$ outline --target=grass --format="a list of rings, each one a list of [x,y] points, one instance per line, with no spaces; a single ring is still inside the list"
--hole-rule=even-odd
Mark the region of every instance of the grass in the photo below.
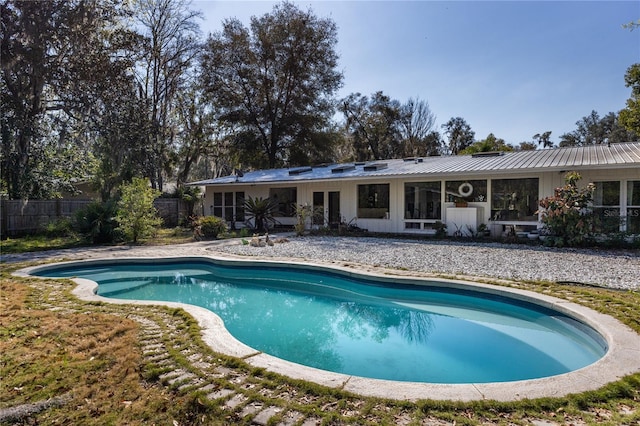
[[[90,244],[86,239],[77,235],[55,236],[49,236],[42,234],[37,234],[16,238],[10,238],[0,241],[0,252],[4,254],[25,253],[46,250],[63,249],[84,246]],[[187,228],[177,227],[175,228],[160,228],[155,236],[144,240],[139,243],[141,245],[156,245],[179,244],[193,242],[193,232]]]
[[[69,281],[15,278],[9,272],[27,264],[4,265],[0,278],[0,410],[57,398],[61,401],[47,409],[19,418],[15,424],[132,424],[251,424],[253,414],[242,414],[252,406],[275,407],[280,411],[269,421],[275,424],[289,413],[299,413],[298,423],[311,419],[323,424],[387,424],[526,425],[535,420],[564,424],[640,425],[640,374],[629,376],[595,391],[580,393],[561,398],[545,398],[512,402],[480,401],[467,403],[427,400],[414,403],[362,397],[308,382],[290,379],[262,369],[251,367],[242,360],[214,353],[201,339],[197,323],[181,309],[82,302],[69,294],[73,284]],[[615,317],[640,333],[640,292],[624,291],[533,282],[524,282],[515,286],[571,300]],[[181,369],[217,389],[229,389],[244,399],[235,410],[224,405],[229,398],[209,400],[203,391],[171,382],[164,374],[174,369]],[[147,353],[149,345],[161,347],[162,359],[151,359]],[[183,237],[169,234],[155,243],[162,243]]]
[[[76,236],[52,237],[48,237],[41,235],[32,235],[18,238],[8,238],[0,241],[0,251],[2,254],[15,253],[22,253],[46,250],[59,249],[76,247],[88,244],[83,238]]]

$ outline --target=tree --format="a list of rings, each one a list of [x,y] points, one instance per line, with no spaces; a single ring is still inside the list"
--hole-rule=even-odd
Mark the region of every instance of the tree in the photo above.
[[[561,140],[559,146],[563,147],[570,146],[583,146],[627,142],[638,137],[632,132],[627,131],[620,123],[616,114],[611,112],[605,116],[601,118],[595,110],[589,115],[584,117],[576,123],[577,127],[575,131],[561,135]]]
[[[504,151],[512,151],[515,149],[510,145],[506,144],[504,140],[500,138],[496,138],[494,134],[490,133],[486,139],[478,141],[472,144],[466,148],[460,151],[458,154],[463,155],[467,155],[476,153],[481,152]]]
[[[535,143],[531,142],[524,141],[520,143],[518,148],[517,149],[521,151],[532,151],[536,150],[537,146]]]
[[[442,125],[448,138],[448,149],[451,154],[456,155],[474,142],[475,133],[464,119],[460,117],[450,118],[448,122]]]
[[[379,91],[374,94],[369,98],[358,93],[352,94],[341,101],[341,109],[345,117],[345,126],[351,138],[356,161],[362,161],[401,157],[403,153],[400,130],[401,107],[399,102],[390,98]]]
[[[550,138],[552,131],[547,131],[543,133],[538,133],[532,137],[534,141],[538,146],[542,145],[542,148],[550,148],[554,145]]]
[[[301,151],[320,142],[314,137],[326,127],[334,111],[333,95],[341,85],[342,74],[336,70],[338,57],[335,48],[337,41],[337,28],[333,21],[316,17],[310,10],[302,11],[291,3],[286,2],[275,6],[272,12],[259,17],[252,17],[250,28],[246,28],[238,19],[225,20],[221,32],[210,35],[203,53],[200,67],[203,84],[213,109],[219,113],[219,118],[243,137],[237,141],[253,151],[246,156],[254,167],[273,167],[288,163],[292,146]]]
[[[118,228],[128,240],[136,243],[139,239],[153,234],[157,228],[162,224],[162,220],[153,204],[154,200],[160,195],[160,191],[154,189],[149,187],[149,183],[146,179],[138,178],[133,178],[132,183],[123,184],[120,188],[121,194],[117,206],[116,220],[119,224]]]
[[[143,29],[146,45],[138,67],[138,84],[140,88],[140,96],[147,106],[149,130],[148,136],[151,155],[144,174],[150,178],[152,187],[163,190],[164,176],[170,169],[176,133],[175,124],[176,99],[179,93],[185,89],[185,83],[191,77],[187,74],[192,67],[200,46],[198,41],[199,27],[196,20],[201,17],[201,13],[189,10],[186,0],[137,0],[136,5],[136,16]]]
[[[631,96],[626,102],[626,108],[620,111],[619,116],[619,122],[626,130],[635,133],[636,137],[640,137],[640,63],[637,63],[630,66],[627,70],[625,76],[625,86],[631,88]]]
[[[443,154],[445,150],[444,146],[444,142],[439,132],[434,130],[427,134],[424,140],[425,147],[425,151],[424,155],[429,156],[435,156]]]
[[[209,111],[203,101],[202,94],[197,85],[193,84],[177,95],[177,101],[176,105],[179,121],[177,128],[177,138],[180,142],[176,157],[177,173],[177,186],[181,186],[188,181],[192,170],[197,164],[199,160],[214,153],[216,141],[215,136],[215,126],[213,114]]]
[[[636,20],[638,21],[632,21],[628,23],[622,25],[623,28],[628,29],[631,31],[632,31],[635,29],[640,28],[640,19]]]
[[[140,98],[132,81],[122,81],[112,84],[111,89],[100,96],[95,116],[91,120],[91,127],[93,131],[93,152],[96,157],[98,165],[92,180],[94,186],[98,191],[103,201],[110,199],[117,188],[124,182],[130,182],[133,177],[144,177],[144,171],[149,168],[148,161],[153,156],[148,137],[150,130],[148,118],[147,104]]]
[[[86,146],[79,146],[82,118],[92,103],[93,87],[100,83],[117,62],[127,62],[126,55],[113,55],[114,51],[127,44],[126,31],[118,24],[126,9],[118,7],[109,0],[84,1],[77,0],[20,1],[8,0],[0,5],[2,23],[1,62],[2,77],[0,85],[2,108],[0,123],[2,142],[2,160],[1,171],[2,181],[11,199],[54,196],[58,189],[79,173],[69,173],[67,166],[81,166]],[[77,157],[65,164],[55,161],[55,157],[65,152],[77,152]],[[52,180],[51,173],[58,175]]]
[[[436,117],[430,109],[428,102],[418,99],[410,98],[407,102],[400,106],[399,129],[403,144],[403,157],[432,155],[439,154],[441,150],[440,141],[439,137],[435,139],[432,135]]]

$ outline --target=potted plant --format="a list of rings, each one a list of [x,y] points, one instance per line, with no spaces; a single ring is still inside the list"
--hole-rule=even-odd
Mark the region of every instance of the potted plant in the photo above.
[[[478,225],[477,232],[479,236],[487,237],[490,236],[490,231],[488,227],[485,223],[482,223]]]
[[[458,207],[466,207],[468,206],[468,202],[466,199],[462,198],[456,198],[455,201],[455,206]]]

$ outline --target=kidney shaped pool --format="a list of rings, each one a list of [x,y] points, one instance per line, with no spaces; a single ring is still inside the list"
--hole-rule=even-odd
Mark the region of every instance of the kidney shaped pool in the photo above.
[[[108,298],[181,302],[206,308],[222,318],[227,329],[238,340],[257,350],[295,363],[330,371],[369,378],[432,383],[475,383],[504,382],[548,377],[580,369],[602,358],[607,350],[606,341],[590,326],[564,313],[512,297],[468,289],[452,288],[443,282],[430,285],[418,285],[410,280],[370,277],[297,265],[270,264],[218,263],[207,260],[135,261],[120,260],[110,263],[76,263],[38,268],[32,275],[47,277],[80,277],[98,283],[98,294]]]

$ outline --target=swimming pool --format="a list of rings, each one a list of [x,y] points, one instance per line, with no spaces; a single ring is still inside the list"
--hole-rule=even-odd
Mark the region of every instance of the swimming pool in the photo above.
[[[82,277],[97,282],[99,295],[117,299],[175,301],[203,307],[220,316],[229,332],[238,340],[259,351],[306,366],[355,376],[398,381],[452,384],[506,382],[554,376],[583,368],[604,356],[607,350],[606,340],[590,326],[568,314],[530,301],[447,282],[426,282],[407,279],[362,276],[350,273],[296,265],[219,262],[208,260],[135,261],[119,260],[115,262],[79,263],[39,268],[32,274],[53,277]]]

